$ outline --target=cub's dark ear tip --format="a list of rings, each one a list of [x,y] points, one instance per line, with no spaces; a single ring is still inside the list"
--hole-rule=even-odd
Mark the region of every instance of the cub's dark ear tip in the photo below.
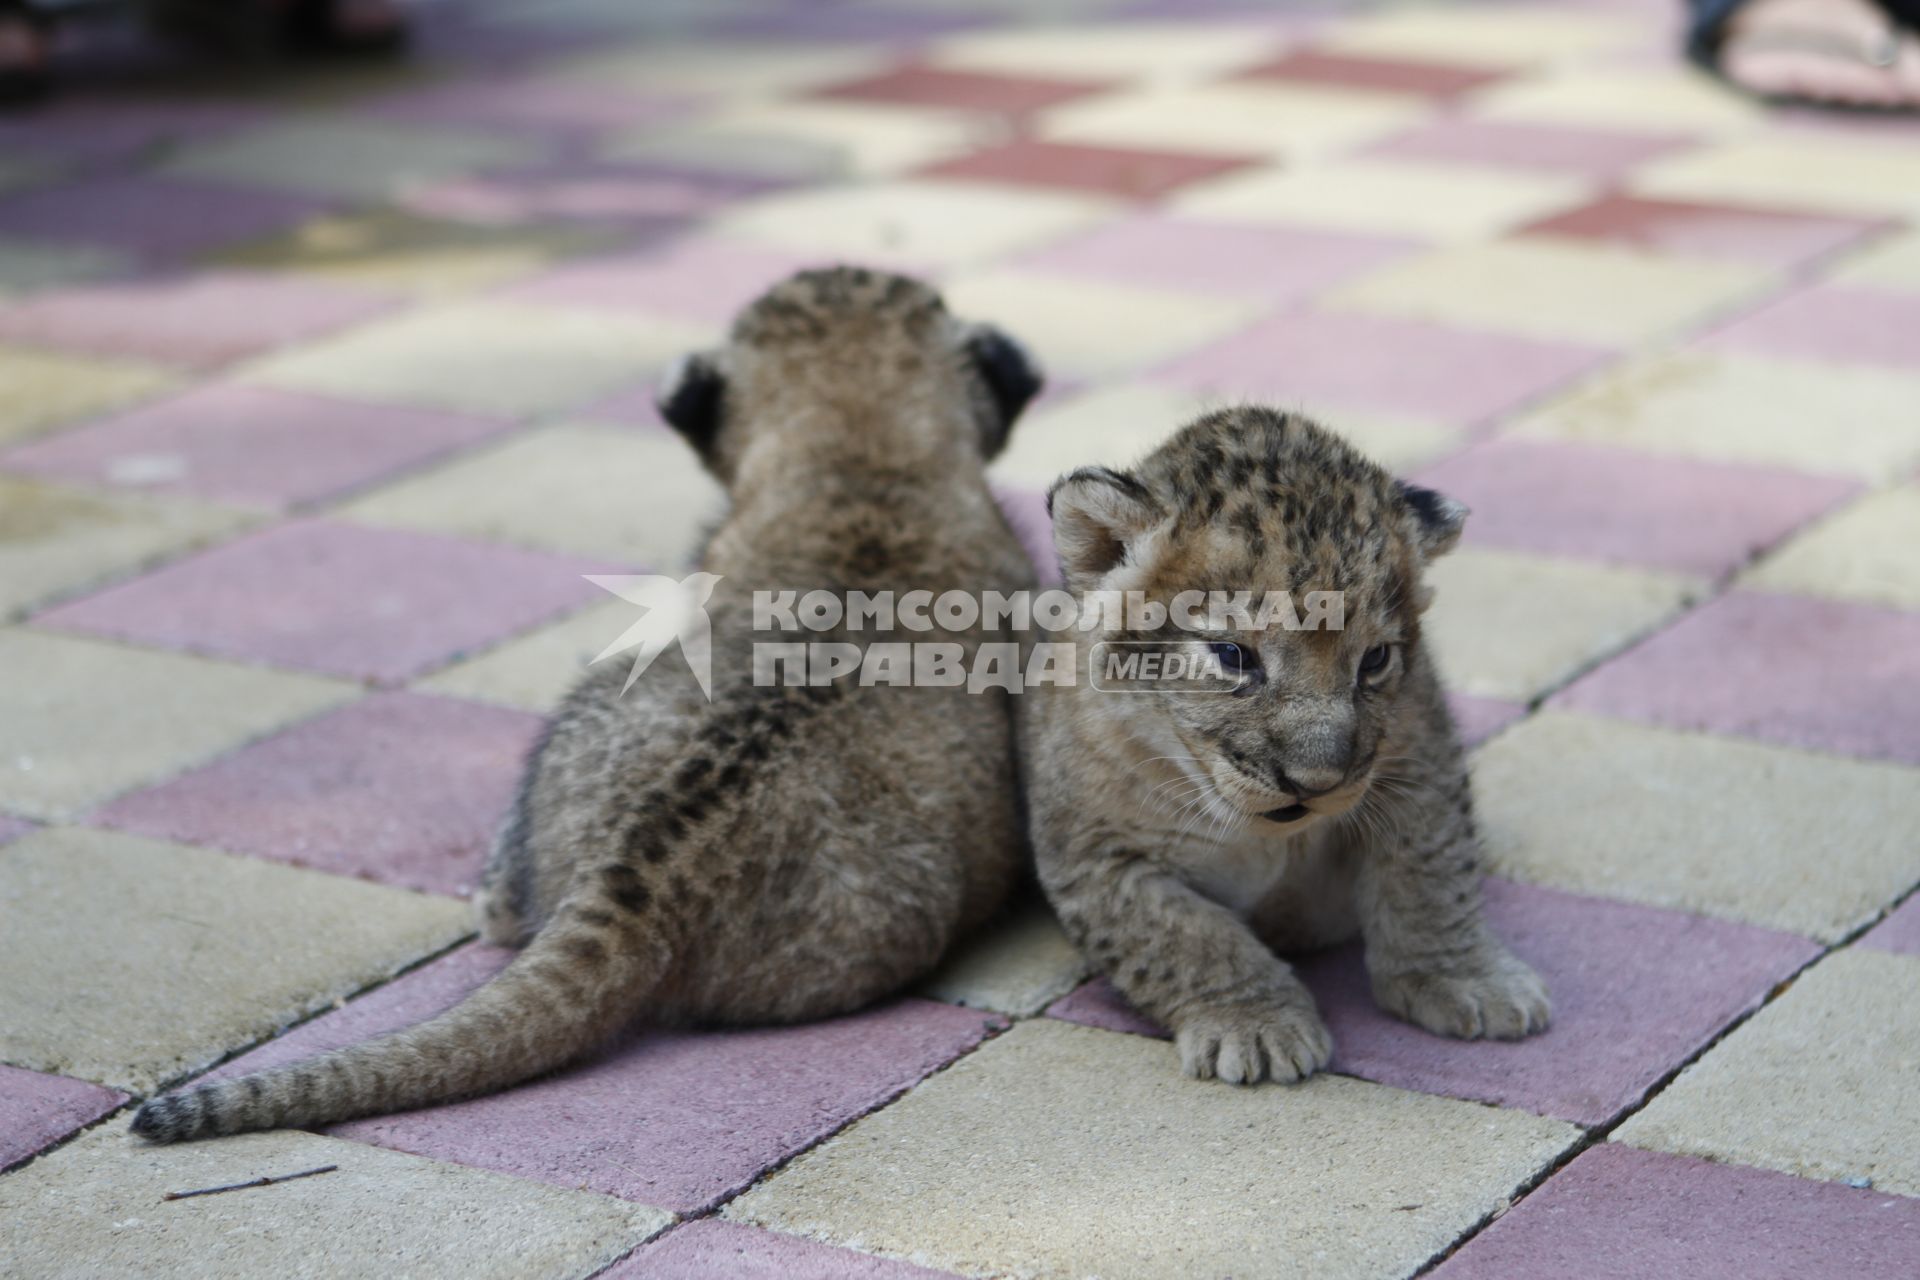
[[[669,368],[660,384],[656,405],[663,419],[703,452],[718,429],[724,381],[717,367],[705,356],[691,355],[682,358]]]
[[[1004,422],[1010,425],[1044,386],[1044,374],[1030,353],[1016,340],[994,327],[982,325],[968,344]]]
[[[1425,543],[1439,551],[1451,546],[1460,534],[1469,511],[1465,505],[1434,490],[1399,480],[1397,486],[1400,496],[1419,522]]]
[[[1118,491],[1143,504],[1152,504],[1152,498],[1146,487],[1128,473],[1101,466],[1085,466],[1061,476],[1050,485],[1046,495],[1046,507],[1048,514],[1052,517],[1056,496],[1065,488],[1087,484],[1095,485]]]

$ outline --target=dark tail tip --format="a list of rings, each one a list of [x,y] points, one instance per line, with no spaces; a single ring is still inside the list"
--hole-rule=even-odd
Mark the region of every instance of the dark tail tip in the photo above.
[[[176,1142],[196,1136],[200,1109],[189,1104],[190,1095],[177,1094],[152,1099],[145,1103],[136,1111],[130,1125],[131,1133],[158,1143]]]

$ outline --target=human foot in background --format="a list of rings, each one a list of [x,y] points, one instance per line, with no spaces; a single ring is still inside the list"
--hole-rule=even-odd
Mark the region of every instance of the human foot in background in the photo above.
[[[289,30],[290,43],[301,49],[351,53],[392,51],[403,47],[407,41],[408,29],[403,10],[392,0],[302,0],[291,8]]]
[[[1920,41],[1869,0],[1747,0],[1725,22],[1714,62],[1728,81],[1763,98],[1799,100],[1826,105],[1891,109],[1920,109]]]
[[[0,105],[34,100],[44,95],[48,87],[48,40],[44,28],[21,8],[0,3]]]

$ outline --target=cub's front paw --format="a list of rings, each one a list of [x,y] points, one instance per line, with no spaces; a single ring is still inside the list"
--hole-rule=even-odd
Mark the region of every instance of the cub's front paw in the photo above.
[[[1311,1003],[1228,1008],[1197,1013],[1182,1022],[1175,1037],[1185,1074],[1200,1079],[1217,1078],[1228,1083],[1251,1084],[1270,1078],[1284,1083],[1299,1080],[1328,1064],[1332,1049],[1331,1036]]]
[[[1548,1027],[1552,1007],[1544,984],[1528,965],[1506,952],[1489,953],[1472,966],[1453,973],[1396,972],[1376,973],[1371,981],[1376,1002],[1383,1010],[1435,1033],[1456,1038],[1518,1039]]]

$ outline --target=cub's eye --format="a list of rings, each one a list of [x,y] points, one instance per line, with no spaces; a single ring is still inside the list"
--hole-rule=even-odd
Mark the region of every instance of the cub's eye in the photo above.
[[[1210,651],[1218,660],[1223,670],[1229,673],[1237,673],[1250,669],[1257,669],[1259,665],[1258,656],[1253,651],[1233,642],[1211,642],[1209,646]]]
[[[1386,644],[1380,644],[1372,647],[1363,654],[1359,666],[1359,672],[1362,677],[1377,676],[1385,670],[1391,661],[1393,646]]]
[[[1232,692],[1236,695],[1250,694],[1263,684],[1265,679],[1257,650],[1231,642],[1210,642],[1209,649],[1219,663],[1222,674],[1238,678]]]

